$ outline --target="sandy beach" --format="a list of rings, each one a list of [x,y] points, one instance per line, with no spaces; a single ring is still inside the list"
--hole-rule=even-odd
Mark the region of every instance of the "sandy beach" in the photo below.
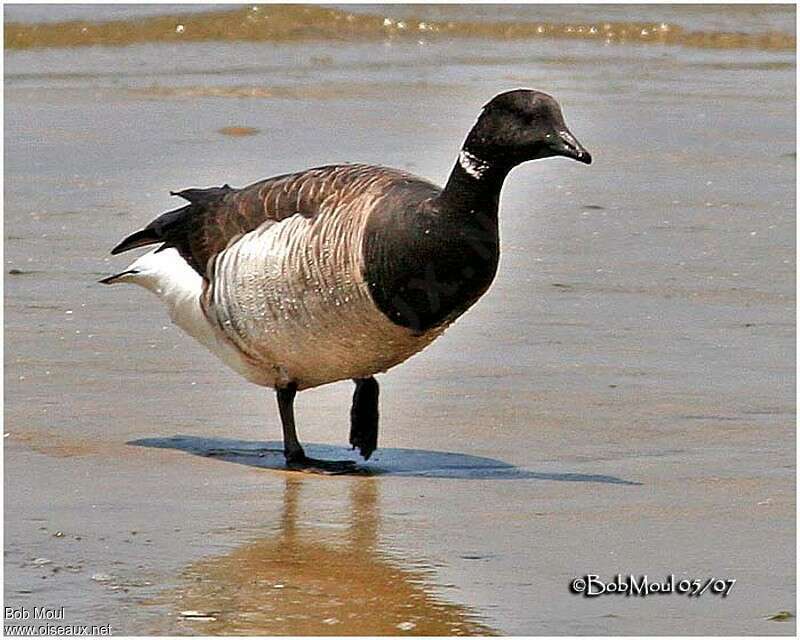
[[[121,44],[50,41],[54,36],[17,26],[21,45],[5,49],[5,606],[65,608],[64,624],[110,624],[114,634],[378,635],[795,634],[795,53],[776,33],[794,34],[794,6],[719,9],[716,14],[695,7],[509,7],[513,20],[559,26],[560,37],[511,37],[500,27],[430,36],[406,7],[356,7],[352,21],[362,32],[336,40],[322,32],[297,38],[176,41],[140,28],[143,40]],[[361,475],[326,478],[283,471],[274,394],[240,380],[173,326],[153,295],[134,287],[103,287],[98,281],[131,261],[107,253],[125,235],[176,205],[168,190],[230,183],[240,187],[266,176],[346,160],[399,167],[443,184],[480,108],[494,93],[524,85],[546,91],[561,103],[572,131],[594,155],[591,167],[560,159],[525,164],[511,173],[502,195],[500,272],[488,294],[428,349],[382,377],[380,447]],[[349,382],[303,392],[297,397],[298,427],[310,454],[357,458],[346,448],[351,385]],[[737,580],[729,594],[582,597],[569,591],[578,576]],[[682,39],[572,37],[565,26],[626,22],[681,27]],[[88,18],[73,8],[6,7],[6,23]],[[430,9],[429,21],[489,24],[498,18],[480,7]],[[418,35],[376,36],[363,14],[416,24]],[[118,8],[104,17],[135,22],[140,12]],[[748,33],[738,42],[718,34]]]

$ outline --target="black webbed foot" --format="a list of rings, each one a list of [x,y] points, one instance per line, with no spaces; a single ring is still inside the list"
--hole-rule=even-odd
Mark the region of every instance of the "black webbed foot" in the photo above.
[[[287,468],[291,470],[330,475],[335,475],[353,473],[362,473],[366,471],[357,467],[355,461],[349,460],[322,460],[308,457],[298,439],[295,426],[293,405],[297,390],[297,384],[293,383],[276,390],[283,431],[284,451]],[[366,439],[373,444],[363,445],[361,449],[363,457],[368,458],[374,449],[377,441],[377,383],[370,379],[374,386],[375,424],[373,429],[374,433],[372,440]],[[356,394],[363,385],[359,384],[368,381],[357,381]],[[359,402],[354,404],[354,411]]]
[[[378,406],[379,387],[377,382],[373,377],[355,380],[356,388],[354,392],[351,413],[351,428],[349,441],[353,448],[357,448],[364,459],[368,460],[377,447],[379,415]]]
[[[302,453],[286,457],[286,465],[288,469],[308,473],[313,473],[327,475],[338,475],[350,473],[357,471],[356,462],[349,460],[326,460],[311,458]]]

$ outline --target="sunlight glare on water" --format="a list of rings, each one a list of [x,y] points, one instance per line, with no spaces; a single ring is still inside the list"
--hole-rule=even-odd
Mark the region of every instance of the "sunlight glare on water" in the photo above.
[[[31,8],[9,9],[5,26],[6,49],[103,45],[125,45],[148,42],[254,41],[286,42],[308,40],[370,41],[375,40],[418,40],[421,34],[428,39],[480,38],[485,39],[569,39],[595,41],[603,43],[628,42],[668,44],[712,48],[748,48],[789,50],[796,46],[790,18],[776,24],[753,18],[758,13],[725,8],[716,11],[732,15],[728,21],[702,19],[708,15],[689,9],[683,14],[668,7],[650,9],[633,6],[625,13],[633,18],[596,20],[597,13],[620,14],[620,8],[604,9],[596,7],[542,7],[535,10],[544,19],[531,21],[531,9],[512,5],[505,8],[499,20],[484,9],[420,7],[350,7],[338,9],[319,6],[289,5],[261,5],[229,10],[210,8],[193,14],[188,7],[159,8],[156,15],[141,15],[142,8],[132,9],[125,18],[121,8],[106,12],[107,20],[97,22],[97,12],[76,11],[74,21],[41,20],[42,12]],[[670,19],[646,20],[647,13],[666,14]],[[405,19],[384,15],[389,10]],[[427,12],[440,18],[425,17]]]

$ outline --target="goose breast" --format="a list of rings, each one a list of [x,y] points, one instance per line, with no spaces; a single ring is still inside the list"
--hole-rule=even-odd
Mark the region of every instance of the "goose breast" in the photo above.
[[[213,258],[203,304],[206,317],[264,374],[263,384],[273,386],[294,382],[302,389],[344,379],[368,377],[400,363],[432,342],[444,329],[419,335],[390,321],[375,305],[364,277],[363,244],[367,218],[381,200],[382,192],[371,193],[366,183],[361,196],[343,201],[331,198],[311,217],[298,213],[278,221],[270,220],[236,240]]]

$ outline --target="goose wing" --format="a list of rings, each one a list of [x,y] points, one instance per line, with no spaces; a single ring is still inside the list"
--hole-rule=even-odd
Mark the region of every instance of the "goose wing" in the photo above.
[[[384,192],[396,184],[409,185],[419,184],[429,196],[437,187],[401,171],[366,165],[332,165],[269,178],[240,189],[235,189],[228,186],[204,189],[189,189],[172,193],[189,201],[184,207],[165,213],[154,220],[143,229],[132,234],[119,243],[110,253],[116,254],[146,245],[163,244],[159,250],[174,247],[193,269],[206,278],[209,261],[242,236],[266,224],[275,223],[295,215],[314,218],[327,207],[345,206],[377,187]]]

